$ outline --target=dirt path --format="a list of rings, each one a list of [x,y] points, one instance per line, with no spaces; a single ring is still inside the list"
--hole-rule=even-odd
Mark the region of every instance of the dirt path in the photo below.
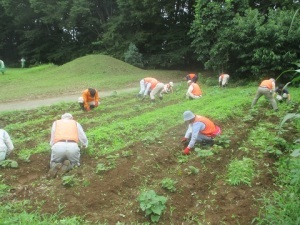
[[[22,110],[26,110],[36,108],[43,106],[50,106],[50,105],[62,102],[67,102],[76,101],[77,103],[77,100],[81,93],[77,93],[79,94],[73,95],[62,96],[36,100],[26,101],[18,101],[14,102],[2,103],[0,105],[0,112],[7,111]],[[138,91],[138,88],[126,88],[128,89],[112,90],[114,91],[99,92],[100,98],[112,95],[115,91],[118,94],[120,94],[134,91]]]

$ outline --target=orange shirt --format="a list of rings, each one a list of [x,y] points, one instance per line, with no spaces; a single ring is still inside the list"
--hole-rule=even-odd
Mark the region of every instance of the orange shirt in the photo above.
[[[100,99],[98,93],[97,89],[94,97],[91,97],[90,93],[88,89],[87,89],[83,91],[82,95],[84,103],[84,107],[85,109],[89,109],[90,105],[89,107],[89,102],[95,101],[95,103],[98,103]]]

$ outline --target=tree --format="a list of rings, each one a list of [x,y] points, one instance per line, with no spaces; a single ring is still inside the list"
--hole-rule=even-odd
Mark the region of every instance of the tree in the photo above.
[[[132,65],[142,68],[143,66],[142,58],[142,54],[140,54],[135,44],[131,43],[130,44],[128,50],[124,55],[125,61],[126,62]]]

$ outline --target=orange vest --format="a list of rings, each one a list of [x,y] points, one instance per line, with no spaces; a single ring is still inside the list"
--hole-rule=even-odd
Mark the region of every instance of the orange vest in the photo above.
[[[202,116],[196,115],[196,119],[195,117],[194,123],[197,122],[201,122],[205,124],[205,129],[199,132],[202,134],[207,136],[211,136],[216,130],[216,126],[215,125],[212,121],[207,118]]]
[[[157,80],[156,79],[151,77],[148,77],[144,78],[145,83],[149,83],[153,80]]]
[[[77,144],[79,140],[78,135],[77,122],[74,120],[62,119],[64,120],[57,120],[54,134],[54,143],[55,143],[61,140],[71,140],[76,142]]]
[[[155,87],[155,86],[160,82],[155,79],[154,79],[150,82],[151,84],[150,88],[152,91]]]
[[[260,85],[260,87],[266,87],[271,90],[272,90],[272,81],[270,80],[263,80]]]
[[[202,95],[202,92],[198,84],[196,83],[191,83],[191,84],[193,87],[192,94],[198,96]]]

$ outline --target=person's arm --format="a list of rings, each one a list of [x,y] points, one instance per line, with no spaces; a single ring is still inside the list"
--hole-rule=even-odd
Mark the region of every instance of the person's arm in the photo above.
[[[55,145],[54,144],[54,135],[56,126],[56,122],[53,122],[53,124],[51,130],[50,145],[51,146]]]
[[[205,129],[205,124],[201,122],[195,122],[194,124],[193,122],[192,130],[191,139],[188,145],[188,148],[193,148],[197,140],[197,138],[199,134],[200,131]]]
[[[7,147],[7,155],[8,155],[13,151],[14,147],[14,146],[9,135],[5,130],[4,132],[4,141]]]
[[[272,82],[272,90],[271,90],[274,94],[275,92],[275,82]]]
[[[86,149],[88,146],[88,140],[86,135],[81,125],[77,122],[78,136],[80,142]]]
[[[147,83],[144,93],[144,97],[145,96],[147,95],[149,90],[151,86],[151,83]]]
[[[91,109],[90,108],[88,101],[88,94],[89,96],[88,92],[84,92],[82,96],[83,98],[84,104],[84,108],[87,110]]]

